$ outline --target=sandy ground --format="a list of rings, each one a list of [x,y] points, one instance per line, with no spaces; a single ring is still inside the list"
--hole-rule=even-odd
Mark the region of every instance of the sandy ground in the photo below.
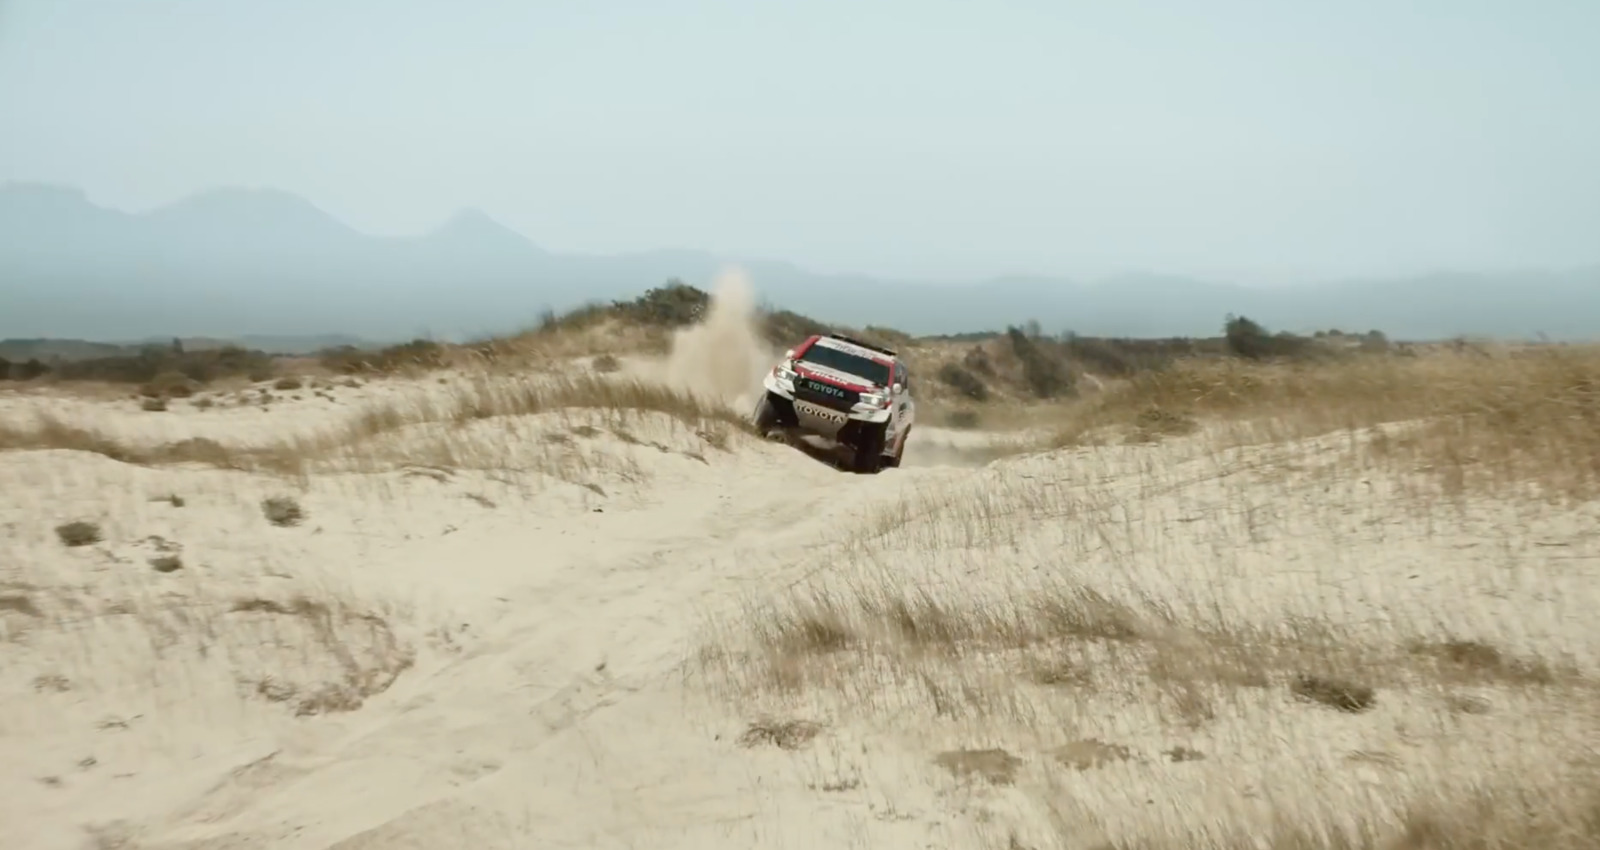
[[[782,582],[795,568],[792,554],[836,538],[871,507],[967,470],[914,464],[875,478],[844,474],[795,449],[748,440],[730,454],[698,445],[680,429],[646,419],[633,432],[667,447],[629,444],[602,433],[587,439],[633,473],[580,486],[538,475],[420,470],[315,478],[303,485],[218,470],[139,468],[73,452],[35,452],[0,455],[5,645],[0,747],[3,847],[74,847],[135,838],[139,847],[516,846],[750,846],[752,830],[776,839],[821,825],[800,804],[812,794],[804,785],[751,793],[790,759],[737,749],[741,718],[691,707],[679,672],[703,619],[746,590]],[[307,695],[380,688],[357,710],[295,716]],[[171,416],[101,408],[94,421],[123,434],[141,434],[142,420],[167,417],[151,440],[178,433]],[[297,527],[274,527],[263,519],[259,501],[288,493],[307,516]],[[103,542],[64,548],[53,527],[76,518],[99,523]],[[307,425],[290,405],[259,416],[275,431]],[[193,414],[189,433],[221,434],[211,411]],[[160,573],[151,563],[165,555],[180,558],[182,568]],[[277,602],[279,610],[244,610],[251,599]],[[298,611],[301,597],[329,610]]]
[[[717,672],[699,660],[710,649],[733,655],[761,609],[805,588],[926,590],[958,604],[1005,604],[1071,574],[1112,599],[1189,601],[1194,622],[1221,616],[1232,628],[1310,616],[1389,635],[1438,632],[1491,637],[1510,653],[1563,654],[1586,671],[1600,663],[1597,516],[1479,504],[1397,514],[1372,477],[1314,466],[1329,448],[1301,446],[1297,473],[1283,457],[1224,457],[1179,444],[1007,460],[986,468],[940,463],[940,447],[977,438],[924,429],[904,468],[875,476],[847,475],[794,448],[745,440],[721,452],[669,423],[643,418],[632,427],[654,447],[593,433],[584,450],[618,459],[584,486],[532,472],[395,470],[298,482],[213,470],[139,468],[84,454],[37,452],[0,455],[5,670],[0,675],[0,845],[10,848],[148,847],[773,847],[1078,846],[1062,836],[1181,830],[1205,821],[1265,817],[1264,795],[1290,807],[1402,798],[1441,779],[1484,780],[1517,760],[1553,766],[1594,739],[1593,701],[1555,703],[1489,683],[1467,689],[1494,707],[1486,714],[1450,713],[1437,693],[1404,693],[1359,716],[1301,707],[1265,690],[1233,699],[1200,729],[1167,716],[1134,685],[1106,684],[1076,699],[1018,695],[983,679],[994,670],[939,664],[935,673],[1007,704],[1005,709],[943,710],[922,691],[869,674],[869,659],[797,693],[763,691],[758,660]],[[1017,780],[977,784],[935,759],[961,749],[1005,749],[1024,767]],[[1052,746],[1106,740],[1135,754],[1095,772],[1044,770]],[[794,747],[748,746],[747,726],[768,717],[818,724],[816,737]],[[290,528],[267,524],[259,501],[285,493],[299,500],[306,519]],[[100,523],[104,541],[66,549],[52,529],[75,518]],[[1207,755],[1190,763],[1161,758],[1177,746]],[[183,566],[163,573],[152,565],[170,555]],[[297,419],[288,406],[264,418]]]
[[[494,449],[495,462],[461,470],[402,465],[293,479],[198,468],[143,468],[77,452],[5,452],[0,464],[0,848],[240,848],[1095,848],[1109,841],[1205,836],[1281,823],[1393,822],[1406,804],[1508,782],[1533,786],[1592,768],[1600,720],[1592,676],[1600,666],[1600,509],[1433,498],[1416,483],[1360,467],[1340,440],[1258,449],[1215,449],[1204,439],[1016,457],[981,466],[970,459],[984,436],[918,429],[905,466],[873,477],[843,473],[803,451],[742,436],[724,447],[660,415],[590,419],[575,413],[471,423],[448,438]],[[24,421],[43,409],[123,435],[159,440],[198,435],[245,444],[335,423],[364,407],[439,392],[433,380],[383,383],[259,407],[144,413],[133,404],[7,395],[0,415]],[[940,651],[937,633],[907,637],[911,620],[985,633],[1010,616],[1087,590],[1095,607],[1055,615],[1063,641],[1004,640],[977,651]],[[1323,669],[1372,681],[1377,703],[1350,713],[1294,698],[1284,679]],[[1502,654],[1457,673],[1418,666],[1416,640],[1479,640]],[[898,639],[867,641],[872,611],[906,609]],[[99,524],[102,540],[67,548],[54,529],[76,519]],[[784,645],[761,636],[805,616],[829,626]],[[304,514],[297,524],[269,524],[262,500],[293,497]]]

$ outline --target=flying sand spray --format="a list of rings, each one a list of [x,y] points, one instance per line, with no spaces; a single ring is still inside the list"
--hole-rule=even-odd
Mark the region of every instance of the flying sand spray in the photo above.
[[[720,272],[714,281],[709,308],[700,322],[675,333],[667,365],[667,378],[669,382],[704,398],[743,410],[753,407],[764,374],[777,357],[759,330],[760,323],[753,290],[745,272],[733,266]]]

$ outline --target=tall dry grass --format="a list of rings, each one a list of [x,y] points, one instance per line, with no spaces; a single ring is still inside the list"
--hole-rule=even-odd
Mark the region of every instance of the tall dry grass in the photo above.
[[[1600,354],[1585,348],[1544,348],[1291,364],[1183,363],[1124,381],[1071,408],[1046,451],[1003,461],[958,484],[919,488],[788,566],[789,586],[752,597],[741,617],[714,624],[699,659],[708,688],[748,710],[892,729],[960,783],[1014,786],[1041,810],[1072,809],[1043,832],[1015,833],[998,846],[1047,848],[1571,848],[1600,846],[1600,778],[1589,745],[1600,733],[1600,631],[1591,624],[1600,593]]]
[[[1600,348],[1588,345],[1442,349],[1416,356],[1370,355],[1301,363],[1258,363],[1235,360],[1180,361],[1166,369],[1136,375],[1069,409],[1051,444],[1056,447],[1088,444],[1117,438],[1143,440],[1187,433],[1204,424],[1225,423],[1234,442],[1271,443],[1338,432],[1358,432],[1386,425],[1398,426],[1373,434],[1367,453],[1399,470],[1425,470],[1456,489],[1532,486],[1550,496],[1583,499],[1600,494]]]

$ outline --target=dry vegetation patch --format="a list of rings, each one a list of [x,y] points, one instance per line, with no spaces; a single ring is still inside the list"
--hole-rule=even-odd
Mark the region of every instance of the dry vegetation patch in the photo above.
[[[68,547],[80,547],[100,542],[104,539],[99,524],[87,521],[74,521],[57,526],[55,531],[62,544]]]
[[[700,657],[707,686],[743,706],[807,706],[849,723],[893,723],[908,747],[950,747],[934,760],[963,779],[993,773],[991,782],[1054,789],[1038,804],[1089,795],[1114,847],[1410,848],[1596,846],[1598,787],[1583,742],[1600,733],[1600,635],[1587,612],[1600,601],[1600,549],[1586,532],[1597,520],[1596,354],[1589,349],[1548,348],[1485,354],[1455,351],[1287,362],[1187,361],[1132,376],[1075,405],[1052,452],[1003,461],[961,484],[924,488],[875,514],[798,568],[807,578],[778,594],[754,597],[738,621],[718,624]],[[1483,803],[1483,787],[1542,788],[1538,808]],[[1163,770],[1203,773],[1209,786],[1258,790],[1207,794]],[[1277,811],[1265,819],[1249,793],[1270,794]],[[976,734],[1000,746],[964,747]],[[1133,439],[1104,440],[1108,428]]]
[[[773,746],[786,750],[794,750],[802,748],[823,731],[821,724],[811,721],[799,719],[781,720],[770,718],[764,718],[749,724],[738,740],[739,745],[746,748],[767,745]]]
[[[427,463],[443,466],[478,466],[505,462],[504,448],[483,440],[457,440],[453,435],[479,423],[512,418],[575,413],[593,415],[613,430],[622,431],[642,416],[656,415],[676,423],[712,449],[727,450],[736,434],[751,432],[747,417],[718,402],[659,384],[623,377],[586,374],[516,379],[483,375],[449,385],[440,395],[410,397],[366,407],[340,427],[314,434],[291,436],[264,444],[231,446],[203,437],[155,445],[143,444],[43,415],[26,425],[0,423],[0,450],[77,450],[140,465],[199,464],[218,468],[298,475],[321,469],[347,468],[351,465]],[[421,443],[408,437],[424,433]],[[577,423],[595,429],[594,423]]]
[[[265,499],[261,505],[263,516],[274,526],[285,527],[298,525],[304,518],[304,512],[298,501],[290,497],[279,496]]]
[[[1118,431],[1135,439],[1191,432],[1195,421],[1230,424],[1232,441],[1269,443],[1337,432],[1361,432],[1371,437],[1362,452],[1393,469],[1424,471],[1451,489],[1534,486],[1550,496],[1589,498],[1600,492],[1600,349],[1582,346],[1535,346],[1519,348],[1445,349],[1414,356],[1378,355],[1292,363],[1261,363],[1229,359],[1180,361],[1165,369],[1136,375],[1069,409],[1053,444],[1067,446],[1098,442]]]

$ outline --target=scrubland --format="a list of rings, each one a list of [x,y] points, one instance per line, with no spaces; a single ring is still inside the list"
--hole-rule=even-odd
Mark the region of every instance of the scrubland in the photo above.
[[[805,317],[761,318],[735,281],[716,302],[552,317],[529,335],[420,357],[351,354],[137,398],[60,381],[0,391],[0,846],[29,848],[450,847],[912,848],[1575,848],[1600,846],[1600,624],[1600,351],[1580,346],[1289,344],[1059,340],[1024,331],[983,339],[901,340],[925,406],[903,467],[867,477],[838,471],[824,450],[764,442],[745,426],[752,382]]]

